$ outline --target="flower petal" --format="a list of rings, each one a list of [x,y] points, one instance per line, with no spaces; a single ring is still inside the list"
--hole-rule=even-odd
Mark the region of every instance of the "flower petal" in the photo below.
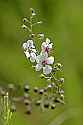
[[[48,46],[49,49],[52,49],[53,43],[50,43]]]
[[[27,58],[31,57],[30,56],[30,53],[27,51],[24,52]]]
[[[54,62],[54,57],[52,56],[50,57],[48,57],[47,60],[47,64],[53,64]]]
[[[31,62],[35,62],[36,58],[36,54],[33,52],[31,52],[30,55],[30,60]]]
[[[27,43],[27,45],[29,49],[34,48],[36,47],[33,45],[33,40],[28,40]]]
[[[43,67],[43,73],[46,75],[50,74],[52,71],[52,67],[48,65],[45,65],[45,67]]]
[[[35,67],[36,71],[40,71],[41,70],[43,66],[39,63],[39,65],[38,63]]]
[[[42,63],[41,55],[38,55],[36,58],[36,62],[38,63]]]
[[[22,47],[23,47],[24,50],[28,49],[27,43],[23,43]]]

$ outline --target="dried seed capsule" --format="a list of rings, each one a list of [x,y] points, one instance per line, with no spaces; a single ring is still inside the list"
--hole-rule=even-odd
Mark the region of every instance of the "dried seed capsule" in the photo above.
[[[47,92],[48,88],[46,88],[48,87],[44,88],[44,92]]]
[[[13,112],[11,113],[16,112],[16,107],[13,103],[10,108],[10,111]]]
[[[8,89],[14,90],[15,88],[14,84],[8,84]]]
[[[0,91],[0,95],[3,96],[7,95],[6,94],[4,90],[2,88]]]
[[[56,103],[60,103],[59,99],[57,98],[55,98],[54,101]]]
[[[24,104],[26,105],[30,105],[31,104],[30,100],[26,99],[24,99]]]
[[[41,104],[41,100],[37,100],[35,104],[38,106]]]
[[[23,18],[23,22],[28,22],[28,20],[25,16],[25,18]]]
[[[23,29],[27,29],[27,27],[24,23],[22,26]]]
[[[31,110],[27,110],[26,113],[27,114],[29,114],[27,115],[31,114]]]
[[[44,89],[40,89],[39,91],[39,95],[40,93],[41,95],[44,93]]]
[[[40,78],[45,78],[45,76],[46,75],[42,74],[41,73]]]
[[[25,100],[27,98],[29,98],[29,94],[25,92],[24,95]]]
[[[55,109],[56,105],[55,104],[51,104],[51,109]]]
[[[29,85],[25,85],[24,88],[24,92],[28,92],[30,89]]]
[[[35,87],[34,90],[35,93],[39,92],[38,91],[38,87]]]
[[[64,100],[64,95],[62,93],[60,99],[63,100]]]
[[[45,102],[44,105],[45,108],[49,108],[49,102]]]
[[[32,113],[32,109],[31,106],[28,106],[26,112],[26,114],[30,115]]]

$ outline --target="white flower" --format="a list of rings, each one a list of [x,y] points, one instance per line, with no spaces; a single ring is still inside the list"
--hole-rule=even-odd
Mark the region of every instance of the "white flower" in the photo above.
[[[50,56],[52,57],[48,57],[47,60],[47,64],[53,64],[54,60],[54,57]]]
[[[22,46],[25,51],[28,47],[27,48],[27,43],[23,43],[23,46]]]
[[[30,57],[30,53],[28,51],[24,51],[24,53],[28,59]]]
[[[52,67],[48,65],[55,63],[54,62],[54,57],[50,56],[52,57],[48,57],[48,53],[46,52],[41,52],[40,55],[39,54],[36,58],[37,65],[35,67],[36,71],[40,71],[43,67],[43,73],[46,75],[51,73],[52,69]]]
[[[39,63],[39,65],[38,63],[35,67],[36,71],[40,71],[43,67],[43,65]]]
[[[30,55],[30,60],[31,62],[35,62],[36,58],[36,54],[33,52],[31,52]]]
[[[47,52],[49,52],[50,49],[52,49],[53,43],[51,43],[50,39],[46,38],[46,41],[42,43],[41,47],[42,49],[42,51]]]
[[[31,49],[34,49],[35,47],[33,43],[33,40],[29,40],[25,43],[23,43],[23,48],[24,50],[29,49],[27,50]]]
[[[46,75],[50,74],[52,71],[52,67],[48,65],[45,65],[45,67],[43,67],[43,73]]]
[[[28,40],[27,43],[28,48],[31,49],[35,48],[34,43],[33,45],[33,40]]]
[[[26,51],[24,52],[28,60],[29,57],[31,62],[35,62],[36,58],[36,53],[33,52],[29,53],[30,52]]]
[[[36,58],[36,52],[37,52],[34,45],[33,40],[29,40],[25,43],[23,43],[23,49],[25,50],[24,53],[26,56],[28,60],[29,57],[31,62],[35,62]]]

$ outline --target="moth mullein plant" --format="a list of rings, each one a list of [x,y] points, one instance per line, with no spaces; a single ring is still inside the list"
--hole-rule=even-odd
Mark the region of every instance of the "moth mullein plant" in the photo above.
[[[42,95],[40,99],[36,101],[36,104],[41,106],[43,110],[47,107],[48,109],[49,107],[53,109],[55,108],[57,104],[62,103],[60,104],[64,104],[64,80],[63,69],[63,65],[60,63],[56,62],[56,61],[53,55],[51,55],[52,50],[54,46],[53,47],[53,43],[49,37],[45,37],[45,34],[43,33],[34,33],[33,29],[35,28],[33,27],[42,23],[42,21],[37,21],[35,20],[36,14],[35,10],[31,8],[30,9],[30,17],[28,18],[23,18],[23,23],[22,27],[24,31],[27,31],[29,35],[28,36],[27,40],[22,44],[22,47],[27,60],[31,60],[30,61],[32,64],[32,66],[36,72],[40,72],[40,77],[46,79],[46,86],[41,89],[40,90],[37,86],[35,87],[34,88],[34,92],[35,92]],[[39,53],[39,48],[37,51],[36,42],[38,40],[40,40],[41,44],[40,51]]]

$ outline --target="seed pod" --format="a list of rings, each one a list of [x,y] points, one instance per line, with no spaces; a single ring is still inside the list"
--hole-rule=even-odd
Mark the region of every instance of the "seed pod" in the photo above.
[[[10,110],[12,113],[16,112],[16,107],[13,103],[10,108]]]
[[[48,86],[48,89],[51,89],[52,87],[52,85],[50,83]]]
[[[27,29],[27,27],[24,23],[22,26],[23,29]]]
[[[29,92],[30,88],[29,85],[25,85],[24,88],[24,92]]]
[[[15,88],[14,84],[8,84],[8,88],[10,91],[15,90]]]
[[[60,103],[59,99],[55,97],[54,100],[55,103]]]
[[[55,104],[51,104],[51,109],[55,109],[56,105]]]
[[[59,81],[62,83],[64,83],[64,78],[60,78]]]
[[[44,89],[40,89],[39,91],[39,95],[40,93],[41,95],[44,93]]]
[[[25,92],[24,95],[24,99],[25,99],[29,98],[29,94]]]
[[[57,63],[58,68],[61,68],[63,66],[59,63]]]
[[[35,106],[40,106],[41,102],[41,100],[37,100],[35,104],[37,105]]]
[[[60,99],[63,100],[64,100],[64,95],[62,93]]]
[[[28,22],[28,20],[25,16],[25,18],[23,18],[23,22]]]
[[[44,89],[44,92],[47,92],[48,88],[46,86]]]
[[[3,96],[7,95],[6,94],[4,90],[2,88],[0,91],[0,95]]]
[[[26,99],[24,99],[24,104],[26,105],[30,105],[31,104],[30,100]]]
[[[38,91],[38,87],[35,87],[34,90],[35,93],[39,92]]]
[[[49,102],[45,102],[44,105],[45,108],[49,108]]]
[[[29,115],[32,113],[32,109],[31,106],[28,106],[26,110],[26,114]]]

